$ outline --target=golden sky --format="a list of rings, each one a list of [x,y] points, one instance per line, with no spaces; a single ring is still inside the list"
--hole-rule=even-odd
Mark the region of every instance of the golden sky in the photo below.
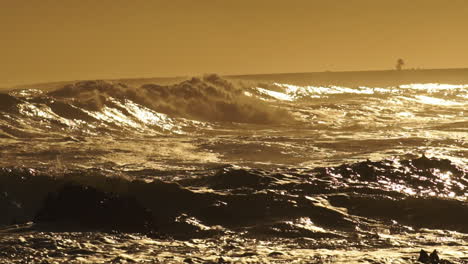
[[[293,0],[275,1],[245,0],[70,0],[0,0],[0,85],[82,79],[105,79],[131,77],[157,77],[181,75],[195,75],[211,72],[226,74],[359,70],[393,68],[399,57],[405,58],[408,67],[420,68],[447,68],[468,67],[468,0]]]

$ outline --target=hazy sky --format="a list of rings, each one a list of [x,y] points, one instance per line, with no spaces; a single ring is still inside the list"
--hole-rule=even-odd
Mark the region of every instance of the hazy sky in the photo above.
[[[231,0],[145,0],[0,0],[0,85],[66,80],[135,77],[150,77],[184,75],[194,75],[210,72],[229,74],[383,69],[393,68],[399,57],[405,58],[408,67],[437,68],[468,67],[468,0],[287,0],[281,1]]]

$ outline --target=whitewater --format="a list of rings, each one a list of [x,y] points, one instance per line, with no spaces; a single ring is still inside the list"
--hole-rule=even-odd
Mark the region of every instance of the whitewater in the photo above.
[[[163,84],[97,80],[70,82],[47,88],[42,85],[0,92],[0,263],[351,263],[417,263],[421,248],[431,253],[436,248],[440,258],[437,263],[468,263],[468,145],[468,84],[432,82],[348,85],[330,82],[318,85],[308,78],[295,83],[280,75],[267,79],[221,77],[213,74]]]

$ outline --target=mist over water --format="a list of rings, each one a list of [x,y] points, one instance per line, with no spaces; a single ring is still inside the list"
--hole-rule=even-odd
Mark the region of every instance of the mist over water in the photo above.
[[[0,198],[2,245],[16,244],[18,253],[6,251],[0,259],[13,262],[28,255],[38,262],[46,259],[61,262],[105,263],[117,259],[138,261],[181,262],[188,259],[196,264],[207,258],[214,261],[268,261],[280,263],[300,259],[315,263],[334,263],[342,261],[373,261],[377,263],[414,263],[420,248],[438,249],[444,258],[456,263],[466,261],[468,246],[467,164],[468,108],[468,84],[412,83],[387,87],[294,85],[281,80],[261,81],[225,79],[216,75],[208,75],[171,85],[146,84],[136,85],[107,81],[87,81],[68,84],[51,91],[37,89],[15,90],[0,95],[0,140],[2,148],[0,163]],[[44,256],[33,250],[42,247],[50,255]]]

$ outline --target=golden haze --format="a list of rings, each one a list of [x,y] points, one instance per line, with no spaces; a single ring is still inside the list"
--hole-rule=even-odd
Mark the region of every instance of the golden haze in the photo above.
[[[102,79],[161,76],[194,75],[209,72],[232,74],[356,70],[393,68],[398,57],[405,58],[408,67],[437,68],[467,67],[468,55],[467,47],[468,41],[468,1],[464,0],[350,0],[234,1],[194,0],[154,1],[125,1],[119,0],[83,1],[33,0],[29,1],[1,0],[0,5],[0,86],[5,86],[26,83],[82,79]]]

